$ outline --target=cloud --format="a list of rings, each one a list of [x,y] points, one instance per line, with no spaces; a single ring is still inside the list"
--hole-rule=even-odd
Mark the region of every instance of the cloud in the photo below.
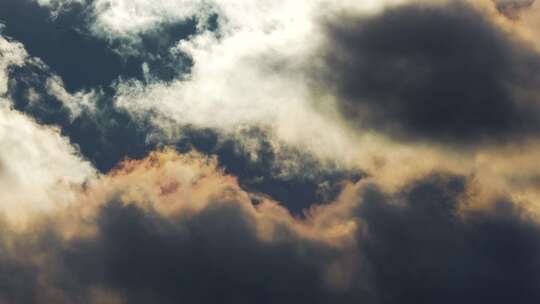
[[[11,220],[24,220],[33,212],[50,211],[69,203],[73,198],[74,194],[71,188],[76,187],[88,179],[93,178],[95,173],[90,164],[82,160],[77,150],[71,146],[68,140],[60,135],[57,129],[49,128],[43,128],[27,117],[9,108],[5,104],[0,107],[0,143],[3,147],[0,153],[0,191],[2,195],[2,201],[0,205],[0,211]]]
[[[344,181],[357,179],[365,174],[360,170],[347,168],[332,159],[322,160],[312,152],[302,150],[276,137],[269,128],[237,125],[223,130],[203,127],[207,124],[193,125],[190,120],[184,121],[175,121],[163,116],[161,108],[144,113],[132,111],[132,107],[117,106],[125,97],[114,96],[115,88],[98,88],[88,91],[78,91],[72,94],[65,88],[63,79],[40,59],[29,56],[18,65],[10,64],[7,70],[9,87],[8,94],[13,103],[14,108],[34,117],[41,124],[60,126],[63,134],[69,137],[72,142],[78,146],[83,156],[92,162],[97,169],[104,173],[112,169],[125,157],[142,158],[151,150],[162,145],[175,145],[179,150],[184,151],[193,148],[205,153],[219,155],[220,164],[230,173],[238,175],[243,186],[250,190],[264,193],[287,204],[293,212],[300,214],[303,209],[316,202],[321,202],[336,195]],[[121,84],[118,88],[122,91],[129,84]],[[159,82],[153,86],[167,85]],[[292,191],[299,187],[303,191]],[[144,88],[143,82],[137,84]]]
[[[304,220],[296,219],[274,201],[265,200],[256,205],[252,205],[252,194],[242,190],[232,176],[225,175],[218,167],[216,161],[194,153],[181,155],[170,149],[153,153],[142,161],[126,161],[114,172],[88,184],[70,207],[51,215],[52,221],[42,218],[22,232],[1,231],[0,235],[14,245],[3,250],[2,269],[17,269],[16,276],[23,284],[21,289],[12,284],[1,285],[0,293],[8,302],[35,303],[43,300],[65,303],[80,301],[95,303],[106,300],[116,303],[174,303],[180,301],[213,303],[217,300],[250,303],[254,301],[293,303],[309,301],[317,303],[408,303],[439,301],[443,303],[489,301],[496,303],[516,299],[529,304],[538,300],[540,225],[531,215],[503,197],[491,202],[489,207],[478,209],[467,208],[476,201],[471,193],[472,181],[466,177],[437,171],[412,181],[397,191],[383,192],[374,180],[349,185],[333,203],[314,207]]]
[[[337,105],[350,124],[362,130],[374,130],[399,140],[428,141],[452,145],[466,144],[474,146],[484,143],[496,143],[514,141],[538,137],[539,126],[536,88],[538,84],[537,72],[540,66],[540,56],[535,50],[492,20],[488,14],[463,2],[445,4],[410,4],[395,6],[375,15],[346,14],[330,20],[326,23],[327,43],[323,52],[324,62],[321,77],[321,84],[331,87],[336,94]]]
[[[524,302],[535,302],[540,296],[535,287],[538,282],[538,257],[539,243],[537,222],[521,211],[511,202],[501,199],[495,202],[490,211],[472,212],[461,216],[459,211],[463,203],[470,204],[467,194],[467,181],[461,177],[435,174],[410,184],[401,191],[388,197],[375,191],[366,195],[360,214],[366,222],[366,234],[361,237],[361,245],[374,270],[374,276],[383,298],[383,303],[403,303],[432,302],[451,303],[458,302],[471,303],[482,302],[501,303],[514,299]]]
[[[84,3],[60,2],[66,8],[53,19],[46,7],[24,2],[28,9],[22,10],[19,2],[7,2],[6,6],[12,10],[39,16],[39,27],[19,24],[24,18],[7,18],[15,15],[6,13],[7,29],[13,28],[10,35],[26,44],[30,55],[40,57],[62,81],[66,91],[74,97],[62,94],[51,99],[70,100],[68,107],[72,112],[81,113],[80,108],[89,106],[88,97],[98,101],[101,96],[88,96],[87,91],[99,95],[102,88],[107,97],[100,103],[111,111],[130,114],[145,128],[147,122],[153,123],[152,130],[161,129],[164,134],[182,134],[178,130],[188,125],[200,129],[210,129],[223,136],[235,136],[242,128],[256,128],[270,130],[273,141],[285,143],[320,158],[352,164],[356,154],[348,146],[358,147],[355,136],[331,118],[321,115],[310,105],[311,94],[306,87],[303,66],[308,58],[304,55],[311,50],[317,39],[311,33],[316,22],[317,8],[325,4],[324,0],[307,6],[289,1],[260,5],[214,1],[204,5],[195,1],[192,8],[181,6],[171,7],[170,3],[156,4],[140,1],[135,5],[138,9],[130,10],[120,1],[89,1]],[[13,91],[41,90],[25,71],[17,70],[13,78],[24,79],[15,83]],[[42,44],[34,36],[33,28],[44,28],[56,35],[39,35],[56,39]],[[354,5],[348,1],[340,1],[332,5],[339,7],[378,7],[374,0]],[[101,170],[111,168],[126,153],[133,157],[141,157],[122,150],[119,156],[104,160],[105,165],[99,165]],[[155,20],[132,30],[126,30],[135,23],[125,21],[137,19],[138,14],[146,16],[143,20]],[[54,94],[63,93],[58,81],[47,81]],[[127,16],[116,20],[119,24],[103,22],[109,14]],[[67,27],[76,39],[63,39]],[[66,114],[56,106],[49,114]],[[48,115],[48,119],[42,122],[63,124]],[[169,138],[158,139],[155,133],[150,136],[162,142],[170,142]],[[118,32],[116,25],[127,29]],[[79,143],[84,153],[85,143]]]
[[[8,301],[33,303],[45,300],[68,304],[76,299],[91,302],[91,294],[103,289],[118,298],[130,303],[164,303],[184,301],[213,302],[218,298],[248,302],[262,297],[287,302],[311,299],[319,303],[330,296],[324,276],[329,262],[336,273],[340,268],[341,245],[335,244],[344,234],[337,231],[327,236],[301,228],[286,210],[269,201],[265,201],[254,207],[248,194],[240,189],[234,178],[219,171],[215,161],[195,154],[179,155],[169,150],[154,153],[142,161],[127,161],[116,172],[90,183],[80,194],[76,204],[54,215],[54,221],[42,221],[31,228],[34,236],[30,238],[29,234],[7,235],[20,245],[5,253],[11,258],[0,262],[5,266],[22,265],[29,268],[27,276],[39,279],[32,284],[25,284],[26,292],[21,292],[12,285],[2,286],[0,292]],[[290,279],[298,283],[297,287],[290,285]],[[216,288],[216,292],[208,292],[207,287]],[[18,256],[19,250],[27,254]],[[24,278],[22,270],[19,275]]]
[[[331,160],[323,161],[310,153],[275,140],[269,130],[256,128],[242,128],[231,134],[223,134],[216,130],[205,128],[198,128],[188,125],[171,125],[171,129],[176,135],[167,135],[160,129],[155,127],[149,120],[154,119],[151,112],[141,116],[133,117],[123,109],[115,107],[114,100],[107,92],[100,90],[71,94],[65,91],[61,80],[44,65],[28,59],[21,67],[11,66],[9,74],[9,96],[15,109],[30,115],[42,124],[59,126],[63,134],[79,147],[81,154],[87,159],[100,171],[105,173],[112,169],[124,158],[143,158],[150,150],[163,145],[174,145],[180,152],[195,149],[209,155],[217,155],[221,166],[229,173],[237,175],[242,185],[247,189],[268,195],[287,204],[293,212],[300,214],[303,209],[316,202],[321,202],[336,195],[344,181],[357,179],[365,175],[361,170],[347,168]]]
[[[8,90],[8,80],[7,69],[12,66],[23,65],[27,56],[27,54],[22,44],[10,41],[1,36],[0,37],[0,55],[2,55],[0,59],[0,95],[5,95]],[[0,32],[1,34],[1,27]]]
[[[347,128],[331,103],[327,102],[332,92],[326,87],[319,88],[320,95],[312,93],[305,67],[317,62],[318,48],[324,40],[324,32],[317,31],[322,20],[345,10],[356,16],[377,16],[385,11],[385,6],[400,1],[351,3],[345,0],[329,4],[323,1],[304,6],[285,1],[266,5],[237,4],[216,2],[212,5],[218,25],[212,30],[203,27],[177,45],[175,39],[166,38],[162,50],[181,53],[193,60],[190,73],[168,81],[151,76],[138,80],[119,80],[111,87],[71,92],[64,86],[62,77],[51,70],[43,62],[29,61],[23,67],[12,67],[10,74],[10,96],[16,108],[36,118],[39,123],[59,125],[62,131],[101,172],[107,172],[125,157],[141,158],[154,148],[164,145],[174,145],[180,152],[193,148],[210,155],[218,155],[220,163],[230,174],[237,175],[244,189],[266,194],[282,202],[296,213],[315,202],[331,200],[339,190],[343,181],[354,180],[367,175],[377,177],[387,190],[400,186],[410,178],[441,169],[463,174],[475,174],[504,188],[513,187],[517,195],[536,196],[533,183],[515,188],[515,180],[533,180],[539,171],[532,161],[528,161],[526,173],[518,174],[510,163],[496,154],[508,155],[505,151],[478,150],[448,151],[445,147],[429,144],[413,144],[403,138],[386,139],[386,135]],[[150,24],[144,30],[122,35],[104,27],[107,43],[120,57],[127,58],[139,52],[156,54],[153,47],[175,22],[182,25],[181,17]],[[496,174],[486,166],[486,154],[496,168],[506,168]],[[88,2],[85,11],[92,16],[99,13]],[[122,48],[114,45],[113,41],[131,41]],[[156,12],[163,8],[159,6],[140,13]],[[179,70],[175,75],[179,75],[184,67],[171,61]],[[489,20],[485,23],[501,31],[493,22]],[[246,10],[252,16],[257,18],[244,18]],[[493,16],[477,12],[487,19]],[[327,10],[319,10],[326,4]],[[532,145],[521,148],[533,149]],[[149,44],[142,43],[149,38]]]
[[[214,303],[218,301],[245,303],[449,303],[506,302],[535,303],[540,299],[540,211],[536,203],[540,198],[536,109],[537,57],[531,23],[537,6],[521,10],[517,20],[489,0],[479,2],[419,1],[261,1],[250,3],[243,1],[166,2],[105,0],[84,1],[2,1],[5,30],[0,41],[0,79],[3,86],[0,116],[0,153],[0,195],[6,219],[0,222],[0,303]],[[15,16],[35,17],[28,25]]]
[[[311,101],[312,95],[307,85],[304,69],[309,59],[308,54],[314,50],[320,36],[315,29],[318,13],[316,9],[325,4],[321,2],[302,4],[291,1],[267,2],[257,4],[239,3],[227,1],[216,1],[211,3],[215,9],[218,25],[214,31],[203,31],[177,44],[175,50],[187,55],[193,62],[190,75],[167,82],[159,81],[147,84],[143,82],[127,81],[119,83],[115,101],[118,106],[135,116],[151,112],[156,114],[152,122],[160,128],[174,134],[174,127],[180,125],[191,125],[197,128],[211,128],[226,136],[246,127],[269,129],[276,141],[281,141],[324,159],[337,159],[350,164],[355,157],[346,147],[352,145],[358,147],[355,136],[335,121],[335,117],[322,115],[313,107]],[[346,5],[344,1],[334,4],[339,7]],[[336,112],[331,109],[327,113]]]
[[[195,0],[195,1],[184,0],[180,1],[174,1],[168,0],[155,3],[143,0],[137,0],[128,2],[123,0],[98,0],[93,2],[92,8],[96,17],[95,21],[92,26],[92,30],[98,35],[115,36],[127,36],[144,32],[151,31],[168,23],[177,23],[183,21],[187,21],[195,16],[206,14],[211,14],[211,6],[204,1]]]

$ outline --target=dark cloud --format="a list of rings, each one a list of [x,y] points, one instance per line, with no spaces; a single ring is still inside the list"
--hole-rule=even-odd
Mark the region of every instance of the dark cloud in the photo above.
[[[18,303],[25,304],[36,303],[36,297],[34,293],[38,287],[36,275],[37,271],[33,266],[18,260],[14,257],[4,253],[0,260],[0,303]],[[6,248],[2,248],[3,252],[7,252]]]
[[[540,226],[512,203],[505,200],[495,203],[495,208],[491,211],[472,212],[463,216],[458,215],[459,202],[465,198],[466,179],[462,177],[435,174],[408,186],[401,192],[389,198],[376,190],[366,194],[365,201],[360,213],[366,224],[367,233],[360,238],[361,245],[374,270],[374,278],[385,303],[506,303],[511,302],[534,303],[540,300],[540,293],[537,287],[540,282]]]
[[[7,271],[5,281],[0,281],[0,299],[12,303],[28,304],[45,302],[64,303],[104,303],[91,301],[92,290],[105,289],[129,303],[215,303],[223,301],[241,303],[274,303],[278,301],[282,303],[328,303],[334,300],[344,301],[361,290],[338,292],[328,287],[322,274],[328,263],[337,261],[346,253],[319,242],[306,239],[285,227],[277,240],[265,241],[258,238],[254,223],[255,219],[236,204],[225,204],[208,208],[199,214],[168,218],[132,205],[125,205],[114,201],[102,207],[96,219],[97,231],[96,236],[75,238],[61,242],[58,234],[47,233],[47,229],[33,231],[34,235],[9,235],[15,242],[22,245],[5,251],[12,255],[11,259],[0,259],[0,271]]]
[[[383,193],[372,184],[358,199],[363,202],[350,216],[361,224],[356,236],[357,246],[337,247],[301,235],[289,226],[284,225],[272,240],[262,240],[257,233],[255,217],[235,202],[212,204],[199,212],[166,217],[154,211],[113,201],[100,208],[95,221],[96,233],[63,241],[52,233],[53,229],[36,230],[31,237],[11,237],[13,243],[22,245],[7,249],[0,260],[0,270],[17,270],[0,288],[0,298],[19,303],[39,303],[39,295],[52,295],[42,289],[61,291],[65,303],[78,302],[89,303],[90,292],[100,288],[121,296],[129,303],[172,303],[185,302],[208,303],[224,302],[247,303],[371,303],[375,304],[442,303],[537,303],[540,299],[540,225],[512,202],[501,199],[492,209],[458,214],[459,202],[465,197],[468,181],[465,177],[435,173],[407,185],[397,193]],[[340,287],[328,285],[328,266],[346,261],[352,264],[346,270],[350,282]],[[38,275],[46,285],[35,280]],[[29,258],[41,255],[41,259]],[[48,263],[35,263],[40,260]]]
[[[62,77],[68,90],[72,91],[109,85],[119,77],[145,80],[143,63],[148,64],[148,71],[152,77],[163,80],[170,80],[189,71],[192,64],[190,57],[170,54],[169,49],[179,41],[197,32],[197,21],[193,18],[184,22],[168,23],[137,36],[138,44],[130,46],[131,51],[127,52],[123,49],[129,42],[122,39],[108,40],[97,37],[90,32],[89,27],[93,21],[92,0],[86,3],[70,2],[62,7],[60,13],[53,15],[50,8],[40,6],[34,0],[6,0],[0,2],[0,21],[5,24],[3,34],[23,43],[30,55],[42,59],[56,73]]]
[[[331,299],[320,274],[325,263],[337,258],[341,253],[326,246],[297,237],[290,231],[291,235],[275,242],[263,242],[256,236],[251,217],[233,205],[213,207],[193,217],[166,220],[154,214],[148,214],[135,207],[127,207],[113,203],[102,209],[98,221],[99,237],[72,242],[64,254],[68,269],[74,270],[75,276],[85,285],[104,285],[118,290],[128,299],[128,303],[216,303],[222,301],[240,303],[306,303],[328,303]]]
[[[3,217],[0,222],[0,303],[14,303],[29,304],[38,303],[42,300],[40,297],[43,293],[42,286],[40,282],[40,275],[44,274],[49,271],[42,268],[40,262],[46,262],[54,260],[57,252],[52,249],[63,244],[55,233],[51,231],[52,226],[48,225],[37,225],[36,230],[27,232],[18,232],[12,229],[9,223]],[[40,252],[43,254],[39,260],[36,255]],[[61,273],[62,269],[55,269]]]
[[[480,142],[500,142],[518,140],[528,136],[538,136],[540,128],[540,113],[536,90],[539,84],[540,56],[493,23],[488,16],[461,2],[452,2],[444,5],[410,4],[390,8],[375,16],[342,16],[326,23],[328,41],[323,56],[325,69],[322,74],[322,85],[332,87],[338,98],[338,106],[351,124],[363,129],[370,129],[382,132],[401,140],[428,140],[453,144],[476,144]]]

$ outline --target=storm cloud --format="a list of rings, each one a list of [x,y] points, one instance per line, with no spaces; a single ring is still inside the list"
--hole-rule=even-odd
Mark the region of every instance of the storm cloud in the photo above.
[[[424,140],[452,144],[476,144],[484,142],[493,143],[521,140],[529,136],[537,137],[539,132],[538,73],[540,69],[540,56],[532,47],[499,26],[485,13],[464,2],[451,2],[447,4],[407,4],[393,7],[375,15],[365,16],[343,15],[327,22],[326,28],[328,40],[324,54],[325,70],[322,74],[323,83],[332,87],[337,94],[338,106],[348,121],[356,127],[378,131],[400,140]]]

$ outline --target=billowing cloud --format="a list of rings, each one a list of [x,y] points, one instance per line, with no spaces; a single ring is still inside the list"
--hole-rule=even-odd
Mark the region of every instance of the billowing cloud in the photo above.
[[[528,45],[500,27],[485,14],[464,3],[458,4],[414,4],[394,7],[374,16],[344,16],[328,21],[326,28],[328,40],[325,56],[325,70],[322,83],[334,88],[338,97],[338,106],[349,121],[358,128],[377,130],[398,139],[427,140],[452,144],[478,144],[484,142],[492,143],[521,140],[528,137],[537,137],[539,132],[538,83],[537,75],[540,68],[540,56]]]
[[[171,150],[153,153],[143,161],[127,161],[109,175],[88,185],[77,199],[78,203],[55,215],[56,221],[39,221],[27,232],[2,234],[13,246],[5,249],[0,268],[17,270],[16,275],[23,288],[10,284],[3,284],[0,293],[7,302],[36,303],[44,300],[65,303],[81,300],[92,304],[107,300],[116,303],[174,303],[180,301],[212,303],[218,300],[248,303],[255,301],[293,303],[310,301],[317,303],[339,302],[348,303],[414,303],[418,301],[465,302],[519,300],[528,303],[538,300],[540,225],[528,214],[503,197],[481,210],[467,209],[475,200],[470,194],[471,181],[465,177],[444,173],[435,173],[411,182],[398,191],[387,193],[379,189],[374,181],[350,184],[336,202],[312,209],[305,220],[296,219],[275,202],[266,199],[253,206],[252,194],[242,191],[234,178],[223,174],[215,161],[196,154],[179,155]]]

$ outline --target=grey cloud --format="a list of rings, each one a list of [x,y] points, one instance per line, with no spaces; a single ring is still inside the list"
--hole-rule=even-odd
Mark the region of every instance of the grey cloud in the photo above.
[[[522,210],[502,197],[491,211],[473,212],[464,216],[458,215],[460,203],[466,194],[467,178],[437,173],[409,185],[396,195],[387,196],[375,190],[366,194],[365,203],[359,212],[366,223],[367,236],[360,237],[361,246],[374,270],[374,279],[383,298],[382,303],[506,303],[516,301],[522,303],[534,303],[540,299],[537,287],[540,282],[540,226]]]
[[[330,87],[338,99],[338,106],[348,122],[355,127],[381,132],[401,141],[432,141],[451,145],[514,142],[530,137],[537,137],[540,130],[540,113],[537,90],[539,82],[540,56],[524,43],[500,28],[487,15],[460,1],[443,4],[407,4],[386,9],[382,13],[371,16],[345,15],[327,22],[325,26],[328,41],[323,52],[324,69],[319,74],[322,86]]]

